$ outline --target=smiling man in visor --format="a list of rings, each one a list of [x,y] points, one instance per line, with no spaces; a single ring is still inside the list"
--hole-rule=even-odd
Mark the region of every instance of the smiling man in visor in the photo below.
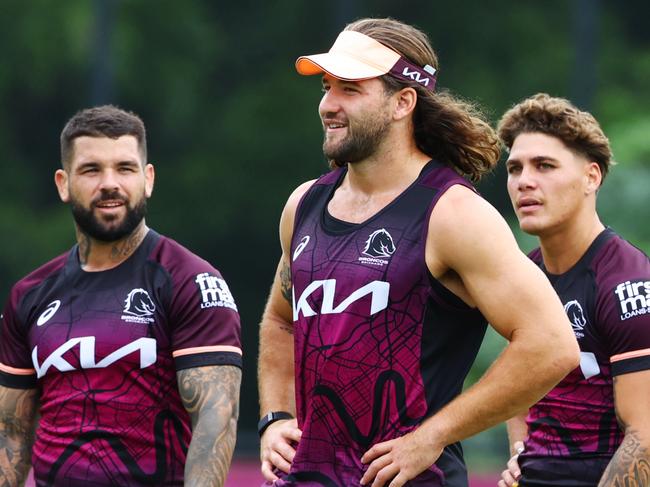
[[[324,94],[318,108],[324,131],[323,151],[333,171],[296,189],[287,202],[280,221],[282,255],[262,322],[259,367],[261,456],[264,478],[278,486],[404,486],[467,486],[467,475],[458,441],[491,426],[535,402],[579,362],[577,346],[561,304],[541,272],[518,249],[512,234],[496,210],[478,195],[468,180],[476,181],[497,163],[499,152],[496,135],[473,107],[435,89],[437,60],[425,33],[393,19],[362,19],[347,26],[328,53],[302,57],[295,64],[302,75],[321,75]],[[511,343],[479,383],[461,395],[462,383],[477,353],[488,322]],[[526,384],[510,380],[512,373],[528,370]]]

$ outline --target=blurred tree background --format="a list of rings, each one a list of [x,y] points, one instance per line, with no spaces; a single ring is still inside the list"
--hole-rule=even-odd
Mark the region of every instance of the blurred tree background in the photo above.
[[[256,367],[258,322],[280,253],[277,235],[277,221],[288,194],[299,184],[328,170],[320,149],[322,135],[316,109],[321,94],[319,79],[297,76],[292,64],[299,55],[325,51],[346,23],[363,16],[391,16],[414,24],[428,33],[440,58],[439,85],[481,105],[493,122],[514,102],[539,91],[570,98],[598,118],[612,141],[617,163],[601,192],[599,206],[604,221],[646,252],[650,252],[650,189],[650,98],[646,93],[650,82],[650,5],[647,1],[549,0],[542,2],[504,0],[439,2],[368,0],[241,2],[153,0],[1,0],[0,5],[0,105],[0,143],[5,177],[0,180],[0,221],[7,237],[0,259],[0,287],[5,296],[14,281],[75,243],[69,210],[60,203],[52,183],[59,161],[59,132],[76,110],[101,103],[113,103],[142,115],[148,130],[150,160],[157,168],[156,190],[150,203],[148,224],[214,263],[222,271],[235,295],[242,315],[245,355],[238,457],[258,455],[255,425],[257,420]],[[466,442],[467,460],[473,468],[499,468],[507,453],[504,429],[499,427]],[[478,187],[508,219],[526,251],[536,243],[518,232],[506,193],[503,167]],[[503,340],[490,333],[467,383],[475,381],[503,347]]]

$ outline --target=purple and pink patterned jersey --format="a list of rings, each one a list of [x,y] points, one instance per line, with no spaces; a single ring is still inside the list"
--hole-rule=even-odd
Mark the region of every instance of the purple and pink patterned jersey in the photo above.
[[[518,459],[523,473],[520,485],[532,487],[554,485],[570,487],[595,487],[624,436],[616,420],[613,390],[613,376],[650,369],[650,261],[644,253],[627,242],[610,229],[605,229],[594,241],[582,258],[566,273],[559,275],[550,274],[546,271],[540,250],[533,251],[529,256],[545,272],[563,303],[581,350],[580,366],[574,370],[529,411],[527,421],[529,436],[525,443],[525,450]]]
[[[332,218],[326,206],[347,172],[343,169],[336,170],[320,178],[305,194],[297,209],[290,255],[293,292],[297,421],[303,431],[289,475],[282,475],[276,486],[357,486],[366,468],[359,459],[374,444],[399,437],[411,431],[455,397],[459,393],[485,333],[486,323],[479,311],[470,308],[432,277],[425,262],[425,244],[429,228],[429,216],[439,198],[452,185],[468,183],[449,168],[432,161],[425,166],[417,180],[390,204],[363,223],[353,224]],[[460,444],[447,446],[436,464],[410,482],[408,486],[467,486],[467,477]]]
[[[40,420],[33,449],[33,464],[36,483],[39,487],[55,485],[74,487],[107,486],[182,486],[185,459],[191,435],[191,423],[179,396],[176,375],[177,370],[206,365],[241,365],[240,324],[236,306],[226,283],[213,267],[172,240],[150,230],[142,243],[126,261],[111,270],[86,273],[80,266],[77,246],[33,272],[14,286],[4,310],[0,333],[0,384],[9,388],[40,388]]]

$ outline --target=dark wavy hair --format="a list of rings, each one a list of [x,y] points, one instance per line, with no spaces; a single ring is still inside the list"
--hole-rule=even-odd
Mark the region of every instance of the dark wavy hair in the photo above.
[[[395,92],[407,86],[411,86],[416,90],[418,99],[413,116],[414,135],[417,147],[425,154],[453,168],[462,175],[475,182],[495,167],[499,159],[500,149],[497,136],[476,105],[460,99],[445,91],[431,91],[417,83],[402,81],[387,74],[381,77],[388,92]],[[372,38],[392,49],[411,62],[420,66],[430,65],[438,71],[438,59],[430,44],[428,37],[419,29],[391,18],[364,18],[356,21],[346,26],[345,30],[356,31]]]
[[[137,139],[138,147],[144,164],[147,158],[146,130],[143,122],[137,114],[120,109],[112,104],[80,110],[67,122],[60,136],[61,160],[64,168],[68,168],[72,157],[73,145],[75,139],[82,136],[99,137],[108,137],[114,139],[127,135],[133,136]]]
[[[565,98],[552,97],[545,93],[538,93],[516,104],[505,113],[498,124],[497,132],[499,137],[509,151],[517,136],[523,133],[537,132],[556,137],[562,141],[567,147],[600,165],[603,180],[607,174],[611,165],[615,164],[609,142],[596,119],[588,112],[580,110]]]

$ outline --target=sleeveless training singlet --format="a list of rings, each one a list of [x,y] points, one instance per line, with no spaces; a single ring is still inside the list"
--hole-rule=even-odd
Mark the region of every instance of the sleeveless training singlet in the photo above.
[[[596,238],[582,258],[566,274],[551,275],[546,271],[539,248],[530,253],[530,257],[546,273],[564,306],[581,349],[581,365],[569,374],[539,402],[530,409],[527,421],[529,436],[525,443],[525,451],[518,457],[522,473],[520,485],[526,487],[562,486],[567,487],[596,487],[608,463],[623,439],[623,434],[618,425],[615,413],[612,378],[617,375],[650,369],[650,262],[645,254],[624,240],[610,229],[606,229]]]
[[[225,282],[213,267],[172,240],[150,231],[133,255],[117,267],[101,272],[84,272],[80,266],[77,246],[33,272],[14,286],[4,311],[0,331],[0,385],[16,388],[40,388],[40,419],[32,456],[36,486],[92,487],[97,486],[182,486],[185,460],[191,434],[190,419],[181,402],[176,377],[177,370],[204,365],[241,365],[240,325],[236,305]]]
[[[459,394],[465,377],[475,357],[485,332],[486,322],[477,310],[469,308],[431,276],[425,262],[425,245],[431,211],[442,194],[454,184],[471,186],[451,169],[432,161],[425,166],[417,180],[390,204],[363,223],[351,224],[335,219],[327,213],[327,205],[346,173],[345,169],[336,170],[320,178],[305,194],[297,209],[290,255],[293,287],[293,315],[295,327],[295,359],[297,420],[303,433],[289,474],[275,485],[326,486],[358,486],[366,466],[359,459],[374,444],[399,437],[409,432]],[[436,464],[407,484],[411,486],[467,487],[467,476],[459,443],[447,447]]]

